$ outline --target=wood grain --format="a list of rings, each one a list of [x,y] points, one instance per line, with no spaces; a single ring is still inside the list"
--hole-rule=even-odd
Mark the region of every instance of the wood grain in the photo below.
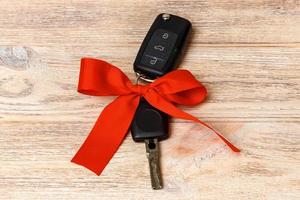
[[[266,0],[256,1],[244,0],[182,1],[176,0],[152,1],[105,1],[56,1],[18,0],[0,1],[0,186],[1,199],[190,199],[300,199],[300,189],[299,155],[300,147],[300,25],[300,0]],[[171,138],[161,143],[162,156],[161,160],[165,189],[158,191],[153,191],[150,186],[148,165],[143,144],[136,144],[128,136],[114,157],[100,177],[81,167],[68,162],[84,140],[100,112],[115,97],[91,97],[76,93],[80,58],[86,56],[102,58],[118,66],[133,80],[132,64],[140,44],[155,16],[162,11],[180,15],[191,20],[193,25],[193,33],[186,53],[180,67],[192,71],[196,76],[208,89],[209,95],[204,104],[194,107],[180,107],[186,111],[209,123],[243,149],[240,155],[234,154],[209,131],[199,125],[183,120],[171,119]]]

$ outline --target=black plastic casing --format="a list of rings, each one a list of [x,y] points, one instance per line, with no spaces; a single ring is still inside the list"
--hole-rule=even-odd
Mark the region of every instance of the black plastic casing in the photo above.
[[[141,98],[140,102],[133,120],[131,126],[131,133],[132,137],[135,142],[141,142],[145,140],[146,139],[152,139],[156,138],[159,140],[163,140],[168,138],[168,122],[169,118],[168,115],[150,105],[144,98]]]
[[[180,58],[188,38],[189,34],[191,31],[191,23],[187,20],[178,16],[174,15],[170,15],[170,18],[166,20],[163,18],[163,14],[159,14],[156,18],[143,41],[136,58],[134,62],[134,71],[141,74],[145,77],[150,79],[154,79],[164,75],[172,70],[177,67],[178,62]],[[156,51],[158,50],[153,49],[154,45],[165,47],[164,49],[167,53]],[[155,57],[159,60],[154,65],[149,64],[145,64],[150,59]],[[163,39],[162,36],[166,35],[166,32],[169,36],[169,38]]]

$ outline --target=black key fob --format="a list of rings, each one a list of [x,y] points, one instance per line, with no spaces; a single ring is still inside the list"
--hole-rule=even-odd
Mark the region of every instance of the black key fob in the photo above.
[[[156,17],[141,46],[134,63],[134,71],[139,74],[142,78],[151,80],[164,75],[174,69],[175,69],[186,42],[191,29],[191,23],[185,19],[174,15],[166,14],[161,14]],[[169,116],[150,105],[144,98],[142,98],[138,107],[131,126],[131,132],[133,140],[137,142],[152,139],[162,140],[168,138],[168,124]]]
[[[191,24],[188,20],[181,17],[169,14],[159,14],[156,18],[148,32],[140,48],[137,56],[134,63],[134,71],[149,79],[154,79],[164,75],[172,70],[177,67],[178,61],[187,41],[188,36],[191,30]]]

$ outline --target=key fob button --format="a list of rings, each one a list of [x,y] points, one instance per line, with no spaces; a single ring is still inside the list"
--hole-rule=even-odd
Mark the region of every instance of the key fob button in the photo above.
[[[154,39],[161,42],[169,42],[167,43],[171,44],[175,42],[177,38],[177,34],[170,31],[167,31],[163,29],[157,29],[154,33],[151,39],[153,38]]]
[[[142,130],[148,132],[160,130],[162,125],[162,119],[160,113],[153,109],[145,109],[147,110],[142,110],[142,112],[139,112],[137,116],[137,126]],[[155,122],[156,123],[151,123],[151,122]]]
[[[154,68],[159,69],[163,67],[165,62],[167,61],[163,59],[153,55],[150,55],[146,53],[145,52],[142,58],[142,63],[146,65],[147,66]]]

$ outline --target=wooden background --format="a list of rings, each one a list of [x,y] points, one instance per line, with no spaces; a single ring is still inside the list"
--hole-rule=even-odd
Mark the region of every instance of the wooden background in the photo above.
[[[300,199],[300,193],[300,124],[300,0],[203,0],[199,1],[167,0],[154,1],[130,0],[119,1],[101,0],[80,1],[64,0],[0,0],[0,187],[1,199],[177,199],[181,200],[200,199]],[[148,165],[143,144],[135,144],[129,135],[100,177],[81,167],[69,162],[86,137],[102,109],[114,97],[91,97],[76,93],[80,57],[88,56],[104,59],[120,67],[134,81],[132,64],[142,40],[156,15],[163,12],[172,13],[188,18],[193,23],[193,35],[182,63],[180,67],[192,71],[207,88],[210,94],[205,103],[192,108],[181,107],[186,111],[209,123],[243,150],[239,155],[233,153],[208,130],[192,122],[176,119],[171,122],[171,138],[161,143],[163,177],[165,186],[163,190],[153,191],[150,186]]]

